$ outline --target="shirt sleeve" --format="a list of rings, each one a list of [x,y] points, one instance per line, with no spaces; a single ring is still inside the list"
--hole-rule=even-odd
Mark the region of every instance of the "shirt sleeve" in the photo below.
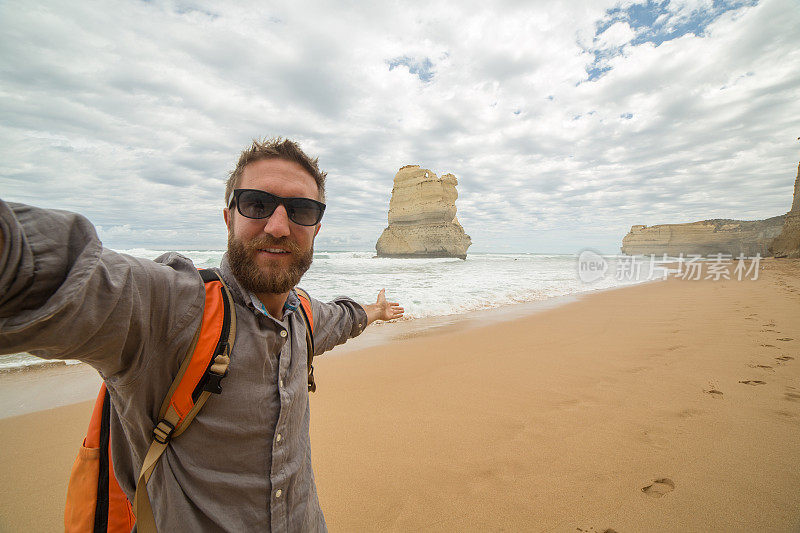
[[[319,355],[352,338],[363,332],[367,325],[367,316],[363,307],[353,300],[346,297],[339,297],[330,302],[324,303],[311,298],[314,327],[314,340],[315,356]]]
[[[189,344],[199,324],[204,298],[203,282],[190,260],[175,253],[167,254],[153,261],[132,257],[103,248],[93,226],[84,216],[64,211],[47,210],[0,200],[0,227],[5,241],[0,256],[0,353],[27,352],[46,359],[75,359],[91,364],[106,378],[122,384],[135,378],[152,364],[152,353],[179,353],[182,345]]]

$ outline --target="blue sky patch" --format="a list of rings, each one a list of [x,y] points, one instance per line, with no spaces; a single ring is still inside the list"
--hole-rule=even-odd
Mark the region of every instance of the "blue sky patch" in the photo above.
[[[185,5],[181,5],[176,8],[176,12],[181,15],[185,15],[197,13],[205,16],[213,20],[219,18],[219,14],[208,10],[193,6]]]
[[[599,48],[599,38],[607,29],[619,22],[627,23],[636,35],[628,44],[635,46],[645,43],[652,43],[658,46],[664,42],[678,38],[690,33],[696,36],[702,37],[706,27],[726,12],[756,5],[759,0],[714,0],[711,9],[694,10],[690,12],[677,12],[671,8],[670,0],[655,1],[649,0],[647,2],[634,4],[624,8],[616,7],[606,11],[606,17],[595,24],[594,47],[585,49],[594,54],[594,61],[586,70],[589,81],[594,81],[611,69],[604,64],[611,58],[620,54],[623,46]]]
[[[433,65],[429,58],[426,57],[420,61],[415,58],[413,58],[406,56],[400,56],[387,61],[390,71],[397,67],[404,66],[408,68],[410,74],[417,75],[420,80],[424,82],[428,82],[431,81],[435,73],[433,70]]]

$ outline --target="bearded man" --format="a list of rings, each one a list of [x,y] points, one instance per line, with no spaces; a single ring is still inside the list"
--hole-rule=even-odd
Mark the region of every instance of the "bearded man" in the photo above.
[[[225,391],[209,400],[186,432],[169,444],[146,485],[158,531],[326,531],[325,521],[319,505],[310,458],[306,328],[295,287],[312,263],[314,241],[325,209],[325,172],[291,140],[254,141],[242,154],[226,185],[224,218],[228,231],[228,252],[215,270],[230,290],[236,308],[237,332],[225,381]],[[78,359],[97,368],[111,396],[110,427],[113,470],[125,495],[132,501],[140,468],[151,441],[160,406],[201,323],[205,293],[203,282],[190,260],[173,252],[152,261],[132,257],[103,248],[91,224],[79,215],[0,201],[0,354],[26,351],[47,359]],[[311,298],[315,354],[320,354],[361,333],[371,322],[401,317],[404,311],[396,302],[387,302],[382,289],[375,304],[361,305],[344,296],[326,304]]]

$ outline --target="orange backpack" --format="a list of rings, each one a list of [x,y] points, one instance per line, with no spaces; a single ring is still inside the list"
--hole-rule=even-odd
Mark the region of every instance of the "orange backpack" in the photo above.
[[[161,406],[158,423],[154,427],[152,441],[144,460],[136,486],[135,500],[131,503],[121,489],[114,474],[109,445],[110,396],[104,383],[100,388],[86,436],[73,466],[68,487],[65,511],[65,531],[69,533],[130,532],[135,523],[140,533],[157,533],[155,522],[146,485],[159,459],[171,440],[185,431],[211,394],[221,394],[221,381],[227,374],[231,350],[235,339],[236,319],[233,300],[227,287],[215,272],[208,270],[199,270],[205,286],[205,303],[201,325]],[[311,393],[316,389],[313,376],[313,318],[310,299],[305,291],[296,288],[301,304],[301,313],[305,321],[308,356],[308,386]]]

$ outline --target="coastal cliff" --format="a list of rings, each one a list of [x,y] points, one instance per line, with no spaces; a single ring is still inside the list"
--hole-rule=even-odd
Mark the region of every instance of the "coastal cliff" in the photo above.
[[[781,233],[775,238],[769,246],[769,251],[776,257],[783,257],[796,258],[800,257],[800,164],[798,164],[798,171],[794,186],[793,201],[790,211],[786,214]]]
[[[471,243],[470,237],[465,233],[456,216],[457,178],[451,174],[446,174],[439,178],[433,172],[418,165],[408,165],[401,168],[395,176],[388,216],[388,226],[375,244],[378,257],[454,257],[465,259],[467,250]]]
[[[665,254],[672,256],[699,254],[705,256],[720,254],[729,254],[735,257],[741,254],[750,257],[759,254],[763,256],[770,255],[777,257],[800,257],[800,165],[798,165],[798,173],[795,181],[792,207],[788,213],[762,220],[747,221],[724,219],[714,219],[682,224],[667,224],[651,226],[639,225],[632,226],[630,232],[623,238],[621,250],[625,255],[658,255]]]
[[[718,254],[729,254],[734,257],[743,254],[749,257],[757,254],[766,255],[769,243],[779,235],[784,224],[784,214],[769,219],[754,221],[745,221],[725,219],[716,219],[680,224],[667,224],[651,226],[634,225],[628,234],[623,238],[621,251],[625,254],[634,255],[666,254],[672,256],[699,254],[703,256]]]

